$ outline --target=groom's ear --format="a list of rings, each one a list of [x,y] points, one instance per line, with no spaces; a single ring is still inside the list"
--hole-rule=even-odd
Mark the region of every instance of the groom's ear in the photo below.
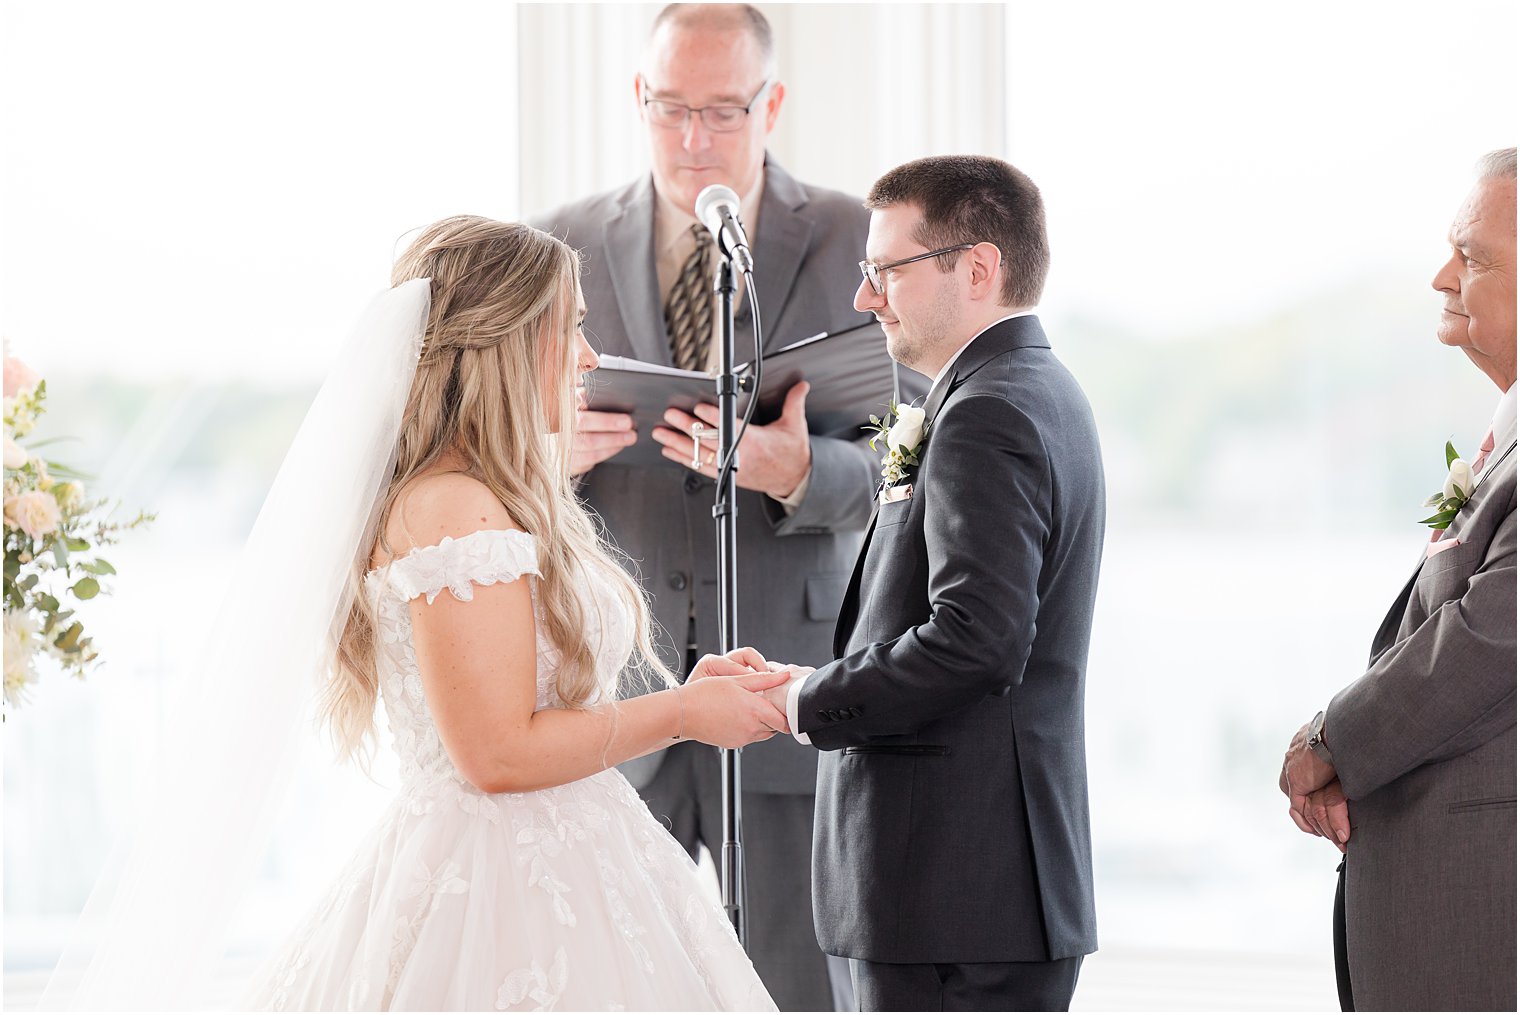
[[[1002,259],[1000,249],[995,245],[986,241],[978,243],[964,254],[969,272],[969,294],[973,300],[978,301],[989,299],[996,301],[1000,295]]]

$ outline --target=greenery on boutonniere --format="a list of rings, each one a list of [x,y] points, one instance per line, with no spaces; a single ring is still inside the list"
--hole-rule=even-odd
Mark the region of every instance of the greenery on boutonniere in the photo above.
[[[890,406],[887,418],[870,415],[870,425],[862,429],[876,431],[868,445],[877,451],[877,441],[882,441],[887,449],[882,461],[881,475],[886,486],[895,485],[907,476],[908,470],[919,465],[919,449],[929,430],[924,409],[901,403]]]
[[[1428,498],[1422,506],[1429,508],[1433,507],[1438,509],[1435,514],[1419,523],[1435,530],[1445,530],[1471,496],[1476,481],[1471,465],[1459,455],[1452,443],[1448,441],[1445,450],[1448,475],[1441,491]]]

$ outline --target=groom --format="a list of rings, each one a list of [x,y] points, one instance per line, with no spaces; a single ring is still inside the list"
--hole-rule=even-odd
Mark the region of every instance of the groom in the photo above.
[[[921,159],[888,172],[870,191],[871,222],[855,305],[881,320],[894,359],[935,379],[921,416],[907,409],[892,438],[877,507],[847,591],[835,636],[835,661],[768,693],[784,700],[793,735],[821,750],[812,872],[815,926],[824,951],[849,958],[862,1010],[1066,1010],[1083,957],[1096,949],[1083,717],[1085,670],[1104,526],[1104,483],[1094,422],[1084,393],[1055,356],[1034,312],[1050,260],[1040,191],[1022,172],[994,158],[956,156]]]

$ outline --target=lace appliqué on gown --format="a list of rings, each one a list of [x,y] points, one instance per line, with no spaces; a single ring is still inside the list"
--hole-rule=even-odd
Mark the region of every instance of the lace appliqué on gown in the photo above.
[[[410,602],[420,597],[430,605],[445,591],[464,603],[474,600],[475,588],[514,580],[531,580],[536,615],[537,552],[533,536],[514,530],[488,530],[421,548],[366,576],[365,591],[375,608],[377,673],[400,763],[401,785],[397,799],[280,957],[257,980],[248,1007],[281,1010],[775,1010],[723,913],[700,882],[695,865],[614,769],[565,785],[528,793],[484,794],[455,771],[430,715],[412,640]],[[593,572],[577,583],[593,630],[599,674],[616,674],[628,660],[633,646],[632,620],[607,577]],[[542,635],[537,637],[537,709],[565,707],[554,689],[559,655]]]

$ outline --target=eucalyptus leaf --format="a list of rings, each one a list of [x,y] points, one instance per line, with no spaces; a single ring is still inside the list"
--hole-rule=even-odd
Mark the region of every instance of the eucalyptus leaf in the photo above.
[[[4,564],[4,578],[14,580],[19,576],[20,568],[20,563],[19,556],[16,552],[12,551],[6,553]]]
[[[37,607],[44,612],[51,613],[56,613],[59,609],[61,605],[57,599],[50,594],[43,594],[37,601]]]
[[[98,558],[93,561],[86,563],[82,566],[83,570],[90,574],[99,575],[114,575],[117,573],[115,569],[109,562],[102,558]]]
[[[54,641],[54,645],[61,651],[72,653],[78,651],[79,642],[83,631],[82,624],[75,622]]]
[[[1452,442],[1448,441],[1445,448],[1445,453],[1446,465],[1449,469],[1453,461],[1460,457]]]
[[[98,581],[92,577],[86,577],[75,583],[71,590],[75,597],[82,601],[94,598],[101,591]]]
[[[80,552],[87,551],[90,547],[90,543],[85,539],[77,537],[65,537],[63,541],[68,547],[69,551]]]
[[[22,591],[29,591],[36,587],[40,580],[40,576],[35,574],[31,574],[20,580],[17,584]]]

